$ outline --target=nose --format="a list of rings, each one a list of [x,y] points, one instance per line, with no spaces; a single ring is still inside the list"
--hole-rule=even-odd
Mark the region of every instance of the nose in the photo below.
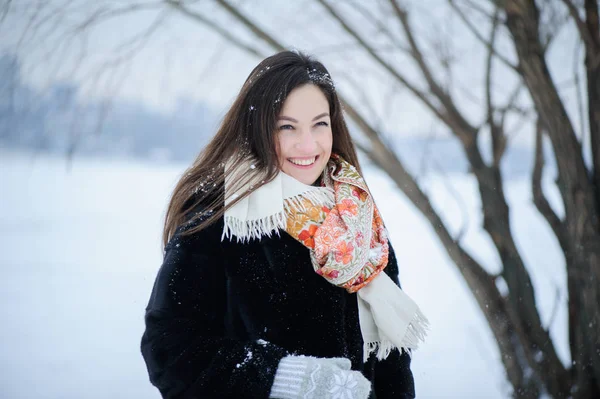
[[[307,129],[303,129],[297,137],[299,138],[294,145],[295,149],[307,155],[313,155],[317,148],[317,142],[314,136],[311,131]]]

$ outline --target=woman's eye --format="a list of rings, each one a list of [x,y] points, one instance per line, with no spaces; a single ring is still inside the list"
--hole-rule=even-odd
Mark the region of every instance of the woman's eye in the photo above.
[[[289,130],[293,129],[293,126],[288,124],[287,125],[283,125],[279,127],[279,130]]]
[[[320,121],[322,122],[319,122],[315,125],[320,126],[329,126],[329,123],[324,121]]]

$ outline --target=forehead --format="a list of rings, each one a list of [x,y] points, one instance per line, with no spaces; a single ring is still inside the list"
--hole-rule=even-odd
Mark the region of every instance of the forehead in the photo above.
[[[283,105],[281,113],[281,116],[287,116],[297,118],[295,119],[307,118],[311,119],[317,115],[325,112],[329,112],[329,104],[324,94],[320,88],[312,84],[308,84],[296,88],[290,92]]]

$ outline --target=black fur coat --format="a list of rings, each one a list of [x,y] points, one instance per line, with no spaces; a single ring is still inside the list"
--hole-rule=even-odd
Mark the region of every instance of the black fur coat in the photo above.
[[[164,398],[180,399],[203,398],[268,398],[278,363],[283,356],[294,354],[321,357],[345,357],[351,360],[353,369],[361,371],[372,383],[371,399],[413,398],[415,394],[409,356],[395,350],[385,361],[379,361],[373,356],[363,363],[363,343],[359,325],[357,301],[355,295],[331,284],[315,273],[310,263],[309,250],[282,230],[279,235],[243,244],[227,240],[221,242],[223,218],[218,222],[192,236],[181,236],[181,227],[165,249],[164,261],[157,275],[145,315],[146,328],[141,341],[141,350],[148,369],[150,380],[160,391]],[[391,245],[389,263],[385,270],[397,284],[398,267]]]

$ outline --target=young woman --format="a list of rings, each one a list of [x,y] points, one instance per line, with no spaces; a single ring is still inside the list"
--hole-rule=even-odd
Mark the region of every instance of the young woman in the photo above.
[[[145,313],[146,328],[141,345],[151,381],[165,398],[357,398],[413,398],[415,394],[409,354],[424,337],[427,322],[416,305],[399,287],[397,263],[379,213],[360,173],[360,168],[331,76],[322,64],[298,52],[285,51],[265,59],[252,71],[213,140],[181,178],[174,191],[166,215],[164,234],[165,255]]]

